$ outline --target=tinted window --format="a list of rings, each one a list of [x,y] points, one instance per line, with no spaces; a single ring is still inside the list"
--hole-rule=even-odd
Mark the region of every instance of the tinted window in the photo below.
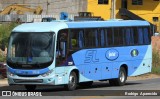
[[[71,41],[70,47],[73,48],[83,48],[84,46],[84,30],[80,29],[74,29],[70,30],[70,43]]]
[[[106,34],[108,42],[108,46],[113,46],[113,35],[112,28],[108,28],[107,31],[107,36]]]
[[[84,33],[85,43],[85,47],[98,47],[98,30],[96,29],[85,29],[85,35]]]

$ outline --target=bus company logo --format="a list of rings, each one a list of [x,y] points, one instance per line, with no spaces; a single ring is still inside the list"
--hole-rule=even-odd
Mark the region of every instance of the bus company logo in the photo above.
[[[139,53],[137,49],[133,49],[131,52],[131,56],[134,57],[138,56]]]
[[[106,58],[109,60],[116,60],[119,56],[119,55],[118,51],[114,49],[109,49],[111,50],[106,51]]]

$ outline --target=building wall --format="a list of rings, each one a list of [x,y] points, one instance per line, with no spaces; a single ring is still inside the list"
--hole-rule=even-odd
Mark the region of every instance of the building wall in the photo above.
[[[158,26],[159,26],[159,20],[156,22],[153,21],[153,17],[158,17],[160,20],[160,1],[147,0],[143,0],[143,5],[132,5],[132,1],[131,3],[132,0],[128,0],[128,10],[129,10],[142,18]]]
[[[100,16],[105,19],[110,19],[110,12],[111,4],[111,0],[109,0],[109,4],[107,5],[102,5],[104,4],[98,5],[98,0],[88,0],[88,4],[87,9],[88,12],[93,12],[94,14],[94,16]]]
[[[68,12],[70,14],[76,14],[81,11],[86,11],[87,9],[87,0],[4,0],[0,0],[0,10],[2,10],[9,5],[17,3],[18,4],[25,4],[30,5],[34,7],[34,6],[38,6],[38,5],[42,6],[43,10],[43,13],[41,14],[60,14],[58,13],[65,11],[63,12]],[[46,2],[48,1],[48,3]]]
[[[153,17],[158,17],[160,20],[160,1],[148,0],[143,0],[143,5],[132,5],[132,0],[127,0],[127,9],[135,14],[148,21],[158,26],[159,26],[159,22],[155,22],[153,21]],[[98,4],[98,0],[88,0],[88,4],[87,11],[92,12],[93,12],[95,16],[100,16],[105,19],[105,20],[110,19],[111,13],[111,0],[109,0],[109,4]],[[119,12],[119,8],[120,9],[122,4],[122,0],[116,0],[116,18],[121,18],[121,17],[118,12]]]

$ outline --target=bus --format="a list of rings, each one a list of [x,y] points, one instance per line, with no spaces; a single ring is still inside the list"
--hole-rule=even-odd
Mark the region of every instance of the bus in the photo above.
[[[50,22],[28,23],[22,24],[14,28],[11,33],[8,47],[7,62],[7,73],[8,81],[9,85],[24,85],[26,89],[31,91],[35,90],[38,85],[63,85],[66,89],[71,91],[76,89],[78,85],[79,86],[88,86],[92,85],[93,81],[109,81],[110,86],[121,86],[126,83],[127,77],[131,76],[135,76],[151,72],[152,64],[152,55],[151,36],[151,32],[150,25],[147,21],[137,20],[110,20],[106,21],[96,21],[70,22],[60,21]]]

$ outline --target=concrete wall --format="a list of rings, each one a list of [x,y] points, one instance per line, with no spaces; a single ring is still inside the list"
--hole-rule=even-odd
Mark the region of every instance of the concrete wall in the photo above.
[[[0,10],[2,10],[9,5],[17,3],[18,4],[26,4],[34,6],[38,6],[38,5],[42,6],[43,10],[43,13],[41,14],[58,14],[63,11],[66,12],[68,12],[70,14],[77,14],[77,12],[83,11],[87,11],[87,0],[0,0]],[[48,7],[48,11],[47,9]]]

